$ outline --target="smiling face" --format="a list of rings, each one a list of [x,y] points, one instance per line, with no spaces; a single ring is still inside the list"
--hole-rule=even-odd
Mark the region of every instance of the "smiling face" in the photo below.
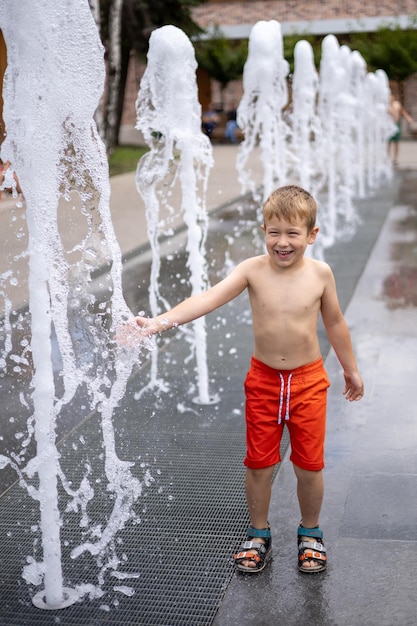
[[[306,190],[294,185],[289,185],[276,189],[266,200],[263,207],[264,224],[262,227],[265,233],[265,240],[268,254],[277,266],[282,267],[294,266],[302,260],[307,246],[313,243],[319,230],[315,225],[317,210],[317,205],[314,199]]]
[[[301,219],[296,219],[291,222],[272,216],[262,227],[265,233],[265,242],[268,254],[275,264],[279,267],[283,268],[298,265],[303,259],[306,248],[314,242],[318,231],[318,227],[314,227],[309,233],[305,220]]]

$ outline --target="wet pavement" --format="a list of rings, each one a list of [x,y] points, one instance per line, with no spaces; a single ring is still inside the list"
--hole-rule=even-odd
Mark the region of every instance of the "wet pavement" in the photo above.
[[[296,531],[299,519],[293,470],[286,456],[275,478],[270,516],[275,557],[266,570],[255,576],[234,574],[229,562],[230,553],[243,536],[247,520],[243,494],[243,382],[252,349],[247,300],[241,298],[221,313],[209,316],[209,361],[211,388],[220,394],[220,403],[207,407],[193,406],[187,341],[167,333],[160,370],[171,386],[168,394],[147,393],[138,403],[134,396],[142,386],[146,368],[134,378],[117,415],[117,442],[123,457],[147,463],[157,478],[157,486],[144,495],[141,525],[122,534],[126,553],[143,577],[128,584],[136,588],[135,596],[121,598],[107,612],[101,602],[86,601],[74,608],[43,613],[30,604],[31,591],[20,577],[23,560],[30,553],[33,537],[24,532],[22,513],[26,508],[30,525],[36,518],[36,508],[17,485],[3,484],[0,508],[2,547],[0,624],[5,626],[35,624],[168,626],[211,624],[215,626],[257,626],[314,624],[328,626],[410,626],[416,624],[416,611],[413,550],[416,546],[417,504],[417,411],[413,393],[417,376],[417,147],[412,142],[399,152],[405,160],[391,183],[358,204],[362,222],[353,240],[341,242],[325,254],[337,278],[340,300],[347,319],[366,390],[365,400],[351,405],[342,396],[343,379],[337,360],[321,330],[321,345],[330,379],[325,478],[325,499],[321,518],[329,559],[328,571],[317,576],[297,573]],[[233,263],[252,253],[252,210],[241,201],[231,171],[233,153],[227,145],[221,150],[222,170],[216,170],[209,202],[212,224],[207,247],[212,254],[210,278],[213,283],[222,273],[226,261]],[[131,218],[119,214],[114,223],[125,258],[124,284],[126,300],[133,311],[147,309],[145,289],[149,258],[137,236],[138,255],[132,252],[132,229],[123,237]],[[94,433],[98,430],[94,415],[63,441],[61,453],[70,469],[77,468],[80,436],[86,440],[95,459],[100,457],[100,445]],[[64,572],[70,577],[89,575],[88,565],[65,562]],[[175,274],[181,255],[163,266],[163,274],[170,285],[168,269]],[[125,193],[116,210],[134,211]],[[104,495],[96,504],[98,520],[106,507]],[[8,423],[4,444],[13,440],[14,425]],[[239,245],[226,246],[231,236]],[[140,231],[143,216],[135,222]],[[3,405],[3,413],[14,409]],[[164,254],[170,259],[169,245]]]

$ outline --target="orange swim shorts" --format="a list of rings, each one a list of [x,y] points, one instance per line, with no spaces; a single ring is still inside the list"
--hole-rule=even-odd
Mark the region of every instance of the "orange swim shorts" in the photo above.
[[[248,468],[259,469],[271,466],[281,461],[280,448],[284,425],[288,427],[291,446],[290,460],[298,467],[312,471],[321,470],[324,466],[324,445],[326,418],[327,390],[330,384],[321,356],[317,361],[292,370],[277,370],[252,357],[250,368],[245,381],[246,405],[246,431],[247,451],[244,463]]]

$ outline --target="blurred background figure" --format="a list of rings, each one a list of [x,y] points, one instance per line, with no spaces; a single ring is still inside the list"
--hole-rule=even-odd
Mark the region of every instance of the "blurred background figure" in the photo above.
[[[227,112],[227,120],[225,130],[225,138],[229,140],[230,142],[234,144],[238,142],[238,134],[237,132],[239,127],[236,120],[237,114],[236,109]]]
[[[396,131],[389,139],[388,148],[390,157],[392,158],[393,164],[395,167],[398,163],[399,143],[401,136],[401,123],[403,117],[410,125],[414,123],[412,118],[402,105],[400,101],[396,99],[392,93],[391,95],[391,99],[388,111],[396,127]]]
[[[0,161],[0,199],[5,198],[7,193],[16,193],[21,194],[22,192],[17,175],[11,165],[10,161],[6,161],[5,164],[1,158]]]
[[[202,126],[203,130],[210,139],[214,130],[220,121],[220,117],[213,105],[210,102],[208,109],[202,113]]]

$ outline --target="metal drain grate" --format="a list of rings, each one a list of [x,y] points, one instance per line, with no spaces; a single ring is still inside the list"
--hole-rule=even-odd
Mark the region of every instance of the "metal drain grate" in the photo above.
[[[8,541],[3,543],[1,568],[2,604],[0,623],[9,626],[29,624],[105,624],[107,613],[99,606],[108,605],[111,610],[109,623],[126,625],[178,626],[188,624],[195,626],[210,625],[233,573],[230,556],[240,541],[247,523],[247,516],[242,487],[242,473],[236,470],[241,461],[242,451],[236,445],[238,459],[228,457],[227,461],[213,465],[214,458],[221,457],[221,436],[213,437],[213,447],[202,454],[195,445],[187,452],[189,471],[185,472],[183,458],[178,465],[172,457],[170,480],[173,500],[166,504],[167,498],[155,489],[151,489],[138,504],[146,510],[139,525],[129,527],[120,534],[123,552],[129,556],[123,571],[127,574],[139,572],[139,578],[127,580],[123,583],[135,589],[135,595],[129,598],[113,591],[115,584],[124,584],[114,579],[107,581],[105,587],[107,595],[99,601],[87,601],[59,612],[42,613],[31,605],[27,585],[20,580],[20,571],[25,557],[32,552],[33,535],[28,529],[36,517],[36,507],[29,498],[20,497],[20,489],[14,488],[2,502],[0,511],[3,529],[9,524]],[[71,584],[79,584],[86,581],[95,582],[96,566],[86,557],[73,562],[64,560],[64,571]],[[77,531],[66,523],[62,537],[69,537]],[[192,466],[199,466],[198,477],[193,476]],[[18,529],[9,523],[12,518],[19,521]],[[152,442],[148,438],[147,445],[152,448]],[[21,515],[24,510],[29,516]]]
[[[243,459],[245,447],[243,382],[251,353],[252,333],[246,300],[239,299],[212,315],[208,358],[212,389],[220,394],[220,404],[207,406],[193,405],[190,384],[196,378],[191,365],[186,365],[190,347],[179,333],[173,339],[165,338],[158,373],[169,385],[169,391],[159,396],[152,390],[136,402],[134,395],[148,380],[145,369],[132,379],[123,402],[114,415],[116,446],[119,458],[137,462],[132,471],[141,481],[147,468],[155,480],[143,493],[136,503],[136,510],[141,520],[139,524],[129,524],[116,538],[117,553],[123,564],[117,569],[128,576],[138,574],[135,578],[118,579],[106,574],[103,589],[105,595],[99,599],[88,599],[60,611],[44,611],[33,606],[30,598],[40,589],[28,586],[21,576],[28,554],[41,561],[42,551],[37,526],[39,518],[38,506],[19,486],[14,486],[0,498],[0,532],[1,542],[0,579],[1,597],[0,626],[52,625],[71,626],[186,626],[210,626],[234,573],[231,557],[244,537],[248,521],[243,485],[244,475]],[[89,478],[95,489],[95,497],[89,508],[90,518],[101,524],[110,511],[111,499],[106,491],[101,430],[98,416],[94,415],[73,430],[60,445],[61,464],[65,474],[77,486],[87,460],[94,470]],[[63,514],[62,538],[64,585],[71,588],[84,583],[97,584],[98,566],[87,553],[72,561],[70,550],[81,542],[78,515]],[[219,213],[219,223],[213,227],[213,246],[223,267],[225,239],[218,236],[217,230],[230,230]],[[241,233],[236,256],[247,255],[244,243],[253,254],[252,227],[245,234]],[[128,596],[115,589],[125,586],[134,588],[134,595]],[[145,305],[131,302],[132,309],[141,310]],[[75,415],[69,415],[70,424],[76,423]],[[283,451],[289,446],[286,437],[283,442]],[[237,216],[233,210],[232,228]]]
[[[119,569],[126,575],[140,574],[137,578],[118,579],[108,575],[102,588],[106,594],[100,599],[88,599],[60,611],[43,611],[34,607],[30,600],[39,588],[29,588],[20,576],[28,554],[34,554],[39,561],[42,552],[33,528],[39,518],[38,506],[16,485],[0,501],[0,529],[2,538],[2,557],[0,565],[0,584],[2,589],[1,626],[41,625],[90,626],[107,624],[129,626],[210,626],[233,574],[232,555],[243,538],[248,521],[243,485],[244,477],[243,459],[245,447],[243,407],[243,381],[247,360],[242,368],[242,359],[222,359],[211,356],[215,388],[223,388],[219,405],[201,406],[193,404],[187,387],[192,374],[182,368],[180,379],[176,376],[175,367],[161,365],[161,373],[169,384],[171,390],[157,399],[155,392],[147,392],[138,403],[133,394],[147,379],[143,371],[131,382],[123,403],[114,416],[118,454],[122,458],[137,461],[132,471],[142,480],[145,464],[156,481],[139,497],[136,508],[142,522],[130,525],[117,535],[117,554],[127,559]],[[66,438],[60,448],[62,466],[66,475],[77,483],[86,459],[94,466],[90,481],[95,484],[96,496],[89,511],[92,519],[102,521],[110,505],[103,472],[102,441],[98,416],[92,416]],[[98,567],[86,553],[74,561],[69,556],[72,547],[79,543],[78,517],[65,513],[62,531],[64,583],[68,588],[87,583],[97,584]],[[179,363],[184,363],[180,350],[189,351],[184,341],[179,338],[163,355],[169,365],[171,349]],[[250,326],[239,327],[239,341],[250,346]],[[121,585],[135,589],[130,597],[114,589]],[[228,312],[235,323],[238,312],[231,307]],[[179,413],[176,406],[181,399],[186,407]],[[289,445],[285,438],[283,448]]]

